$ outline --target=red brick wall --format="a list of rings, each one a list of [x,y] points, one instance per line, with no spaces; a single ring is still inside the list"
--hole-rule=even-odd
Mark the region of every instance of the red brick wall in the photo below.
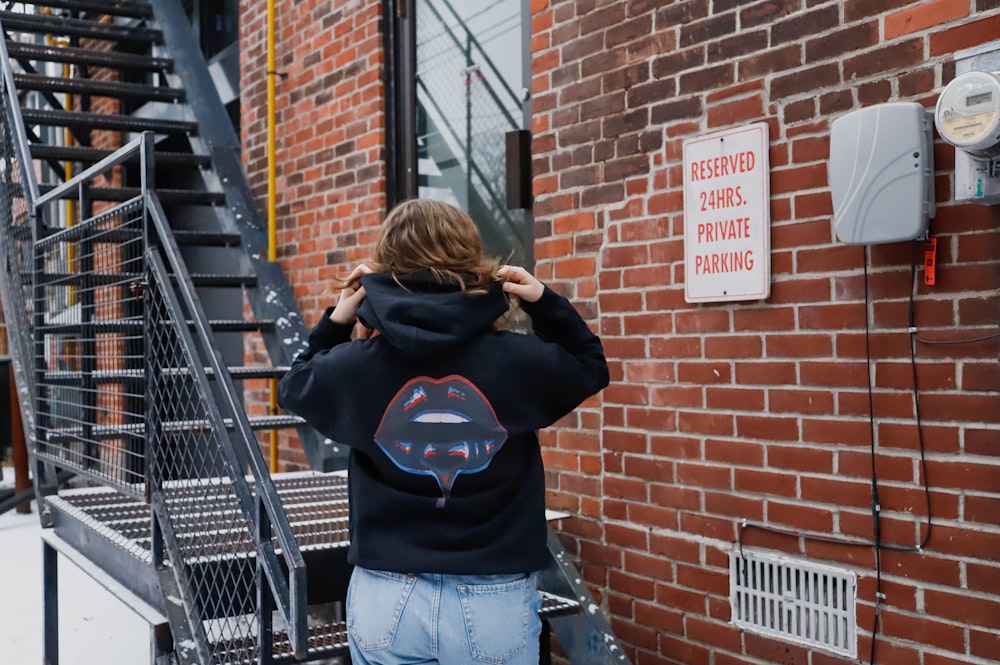
[[[596,312],[614,376],[598,405],[547,438],[552,503],[579,515],[561,524],[581,558],[588,582],[602,591],[616,631],[637,663],[834,662],[837,658],[742,632],[730,625],[728,554],[738,540],[742,520],[793,531],[811,531],[836,538],[871,539],[868,373],[874,378],[875,461],[880,487],[882,541],[907,545],[919,543],[926,514],[913,395],[907,317],[912,246],[907,242],[872,247],[870,261],[871,366],[866,362],[864,250],[835,240],[827,175],[830,122],[847,111],[888,101],[917,101],[932,109],[941,87],[954,76],[953,52],[997,38],[1000,23],[995,3],[926,2],[853,0],[801,9],[793,2],[533,0],[534,175],[538,274],[556,281]],[[883,551],[882,624],[877,641],[877,662],[996,663],[1000,618],[1000,339],[967,344],[916,345],[919,398],[934,526],[924,553]],[[694,305],[684,301],[682,144],[687,138],[760,121],[770,124],[772,291],[767,301]],[[953,150],[939,141],[935,151],[938,212],[930,227],[938,242],[938,283],[915,288],[915,316],[920,336],[938,341],[996,335],[1000,319],[1000,218],[991,207],[952,204]],[[859,574],[859,653],[867,661],[874,615],[875,579],[872,549],[787,536],[752,527],[743,533],[743,544],[849,567]]]
[[[307,327],[312,327],[326,306],[333,304],[334,278],[346,276],[353,265],[367,256],[385,210],[384,115],[382,76],[381,4],[373,1],[349,0],[344,2],[276,0],[276,68],[287,76],[276,80],[276,132],[278,257],[292,286]],[[242,152],[252,189],[264,211],[267,205],[267,84],[266,3],[250,0],[240,3]],[[305,458],[297,444],[284,435],[281,456],[286,469],[304,468]],[[266,389],[262,382],[248,391],[258,413],[267,402]]]
[[[922,430],[916,426],[907,323],[911,246],[908,242],[874,246],[868,261],[872,364],[866,362],[864,252],[835,240],[827,172],[830,123],[848,111],[888,101],[916,101],[930,108],[954,72],[953,53],[1000,36],[1000,10],[993,0],[849,0],[834,2],[532,0],[534,176],[537,274],[577,300],[605,341],[614,381],[604,393],[544,435],[551,506],[574,513],[559,526],[635,664],[835,663],[839,658],[739,631],[730,624],[727,557],[740,536],[741,522],[823,534],[836,539],[871,539],[869,375],[884,541],[910,546],[920,541],[926,516],[919,434],[924,435],[934,528],[923,553],[882,550],[882,623],[877,639],[877,663],[996,663],[1000,622],[1000,341],[915,346]],[[279,68],[290,76],[279,84],[279,253],[310,326],[328,301],[329,281],[366,255],[385,205],[379,4],[360,0],[340,3],[279,1]],[[682,144],[689,137],[761,121],[770,124],[772,291],[766,301],[691,306],[684,301]],[[952,203],[954,150],[938,141],[935,151],[938,212],[929,229],[938,240],[938,284],[914,289],[915,318],[921,337],[945,342],[997,334],[1000,323],[1000,220],[995,208]],[[250,184],[265,202],[263,3],[247,1],[242,8],[243,139]],[[748,528],[743,544],[848,567],[859,574],[859,654],[867,662],[874,616],[875,580],[873,550]]]

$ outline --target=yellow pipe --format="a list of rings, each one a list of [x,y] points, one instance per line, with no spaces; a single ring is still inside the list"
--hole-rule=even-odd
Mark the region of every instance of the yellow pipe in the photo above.
[[[272,262],[277,261],[276,242],[276,145],[275,78],[276,74],[275,41],[275,0],[268,0],[267,7],[267,187],[268,209],[268,260]],[[273,428],[270,432],[270,469],[272,473],[278,472],[279,459],[278,448],[278,431]],[[269,382],[269,414],[274,415],[278,414],[277,393],[277,380],[272,378]]]
[[[66,199],[65,204],[67,227],[72,227],[75,223],[74,200]],[[67,260],[69,272],[74,272],[75,262],[75,248],[73,244],[67,244]],[[73,163],[67,160],[64,165],[64,178],[66,183],[74,177]],[[67,147],[73,144],[72,130],[67,126],[64,130],[64,143]],[[72,305],[76,304],[76,294],[75,287],[69,285],[68,298],[68,304]],[[65,103],[66,111],[73,111],[73,97],[66,92]],[[71,67],[68,63],[63,65],[63,76],[68,79],[71,75]]]
[[[70,43],[68,39],[57,39],[51,34],[45,34],[46,43],[50,46],[69,47]],[[72,226],[74,222],[73,211],[74,209],[72,200],[66,200],[65,203],[67,226]],[[72,130],[67,126],[64,130],[64,145],[68,146],[73,145]],[[67,161],[64,166],[64,174],[66,181],[70,180],[73,176],[73,171],[72,162]],[[72,70],[70,63],[63,63],[63,78],[71,78]],[[72,95],[69,93],[65,93],[65,107],[67,111],[72,110]],[[41,12],[43,15],[52,16],[52,10],[48,7],[42,7]],[[73,249],[71,245],[68,249],[70,265],[72,265],[72,253]]]
[[[276,151],[275,126],[276,122],[275,101],[275,59],[275,0],[268,0],[267,41],[267,160],[268,182],[268,261],[277,261],[276,242]]]
[[[71,227],[75,224],[74,209],[74,202],[68,198],[65,202],[66,226]],[[45,34],[46,43],[50,46],[69,47],[71,42],[67,39],[57,39],[51,34]],[[69,272],[73,272],[75,256],[74,247],[71,243],[67,248],[67,265]],[[74,175],[73,163],[67,160],[64,164],[64,181],[69,181]],[[74,143],[71,129],[67,126],[64,130],[64,146],[70,146]],[[76,301],[75,287],[68,286],[68,304],[73,305]],[[73,96],[69,93],[65,93],[65,109],[70,112],[73,107]],[[68,63],[63,63],[63,77],[69,79],[72,74],[72,66]],[[41,7],[41,13],[48,16],[52,16],[52,10],[48,7]]]

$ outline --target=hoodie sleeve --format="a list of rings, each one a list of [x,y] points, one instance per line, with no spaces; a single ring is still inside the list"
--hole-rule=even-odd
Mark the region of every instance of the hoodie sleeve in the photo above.
[[[548,426],[574,409],[583,401],[606,387],[609,382],[609,372],[601,340],[590,329],[568,299],[558,294],[546,286],[541,298],[534,303],[522,302],[522,308],[531,317],[534,330],[538,337],[528,357],[523,359],[526,363],[521,402],[529,409],[529,428],[536,429]]]
[[[278,386],[278,402],[280,406],[302,417],[324,434],[330,435],[330,400],[331,396],[328,389],[323,386],[323,373],[317,372],[316,364],[330,349],[350,341],[353,325],[340,324],[329,319],[332,307],[326,310],[320,320],[309,334],[307,349],[296,357],[290,369],[281,379]]]

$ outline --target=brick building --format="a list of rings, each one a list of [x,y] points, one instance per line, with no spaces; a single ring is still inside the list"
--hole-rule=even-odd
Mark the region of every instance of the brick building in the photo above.
[[[835,235],[830,177],[831,125],[851,112],[890,102],[916,102],[930,111],[957,71],[956,57],[1000,36],[1000,4],[994,0],[626,0],[522,0],[448,5],[439,0],[276,0],[278,252],[309,326],[331,300],[330,280],[368,256],[382,216],[394,202],[412,195],[444,196],[473,210],[496,251],[510,252],[578,304],[605,342],[613,384],[544,436],[551,507],[571,514],[557,525],[635,663],[713,664],[869,662],[935,665],[1000,661],[1000,219],[991,205],[956,201],[956,151],[934,134],[933,189],[937,208],[928,230],[937,243],[935,284],[925,284],[923,240],[846,245]],[[691,303],[684,297],[692,269],[685,261],[685,142],[719,131],[756,127],[766,124],[764,204],[770,273],[766,298]],[[239,7],[241,123],[245,167],[262,206],[266,201],[266,3],[246,0]],[[506,156],[513,177],[505,180],[503,140],[530,129],[531,208],[504,212],[494,199],[514,191],[528,161],[513,148]],[[304,464],[293,439],[284,439],[282,457],[288,469]],[[879,519],[873,519],[872,486],[878,486]],[[434,109],[449,96],[456,111]],[[504,118],[487,130],[479,121]]]

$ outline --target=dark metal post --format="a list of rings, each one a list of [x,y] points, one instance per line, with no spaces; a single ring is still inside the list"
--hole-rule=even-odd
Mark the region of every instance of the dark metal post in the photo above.
[[[472,174],[473,169],[472,140],[472,88],[473,78],[471,52],[471,33],[466,29],[465,56],[465,96],[466,102],[465,143],[466,179],[465,208],[469,208],[473,193]]]
[[[258,635],[258,665],[273,665],[273,619],[274,604],[271,588],[261,558],[257,557],[257,616],[259,624]],[[265,542],[270,542],[270,521],[261,500],[258,495],[256,502],[256,538],[258,543]],[[287,627],[290,643],[294,645],[293,626],[291,622]]]
[[[58,552],[47,543],[43,541],[43,632],[44,646],[43,661],[44,665],[58,665],[59,658],[58,595]]]
[[[15,476],[15,493],[19,494],[31,488],[31,481],[29,475],[29,459],[23,426],[13,367],[9,373],[10,389],[11,444]],[[17,505],[17,513],[30,513],[30,501]]]
[[[82,465],[87,468],[96,468],[100,452],[94,432],[97,421],[97,387],[94,375],[97,369],[97,349],[96,330],[93,325],[96,305],[94,290],[88,286],[85,278],[94,272],[94,244],[90,238],[90,231],[85,231],[79,242],[80,254],[76,273],[79,277],[77,291],[80,310],[81,338],[81,367],[82,371],[81,392],[83,397],[82,438],[85,442],[85,458]],[[79,217],[82,222],[92,217],[93,207],[87,182],[81,181],[79,185]],[[55,370],[60,368],[49,368]]]

